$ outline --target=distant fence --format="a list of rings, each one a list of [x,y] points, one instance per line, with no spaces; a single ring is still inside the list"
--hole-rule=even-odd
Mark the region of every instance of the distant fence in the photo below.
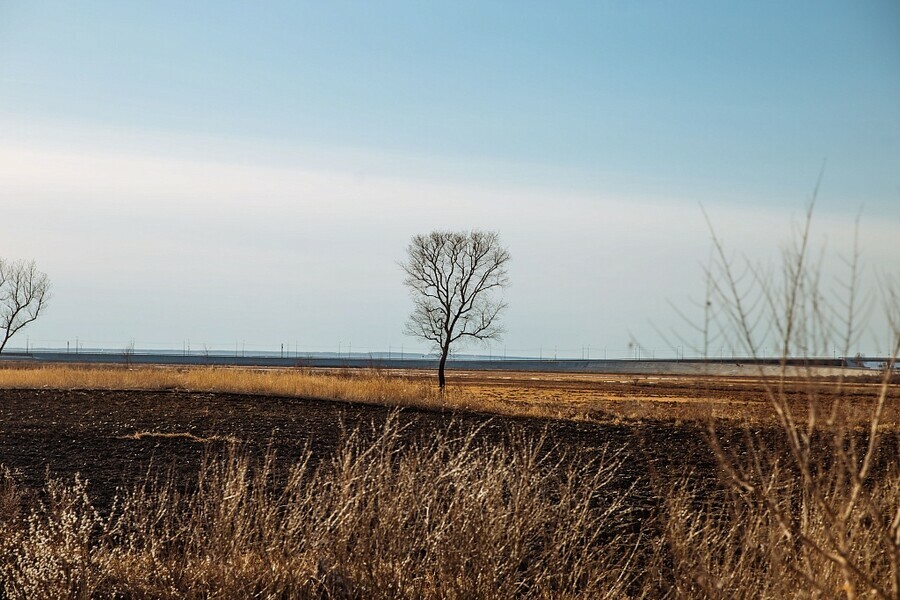
[[[449,370],[476,370],[611,373],[698,373],[705,369],[723,373],[730,372],[751,374],[754,367],[777,367],[783,364],[793,367],[844,368],[867,370],[882,369],[891,363],[889,358],[790,358],[783,362],[776,358],[649,359],[638,360],[630,359],[487,359],[451,358],[446,365]],[[0,355],[0,361],[33,361],[39,363],[153,364],[162,365],[191,365],[379,369],[436,369],[438,365],[437,357],[398,358],[382,356],[308,356],[292,357],[270,356],[242,356],[203,354],[104,352],[67,352],[34,351],[30,352],[5,352]]]

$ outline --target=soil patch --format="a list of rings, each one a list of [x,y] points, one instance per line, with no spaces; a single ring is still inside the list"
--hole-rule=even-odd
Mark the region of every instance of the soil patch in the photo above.
[[[223,451],[234,442],[261,458],[269,448],[275,451],[280,468],[287,468],[309,448],[315,461],[332,458],[343,437],[354,431],[370,436],[376,435],[393,413],[410,439],[449,430],[464,433],[474,430],[485,444],[507,444],[512,436],[545,437],[544,451],[562,464],[578,455],[581,461],[611,450],[622,457],[618,488],[633,495],[638,508],[649,510],[660,493],[687,475],[711,491],[718,488],[719,471],[706,441],[704,426],[696,422],[654,421],[621,424],[389,408],[374,405],[267,396],[173,391],[35,390],[0,389],[0,463],[19,472],[21,482],[30,488],[42,488],[48,475],[70,481],[77,473],[88,482],[88,493],[99,509],[109,506],[118,490],[141,484],[149,476],[171,474],[186,485],[194,481],[203,456]],[[729,450],[740,456],[743,436],[740,428],[725,429],[721,433]],[[757,432],[764,437],[769,448],[778,448],[780,437],[776,428],[758,427]],[[896,456],[898,440],[894,435],[882,449],[881,456]]]

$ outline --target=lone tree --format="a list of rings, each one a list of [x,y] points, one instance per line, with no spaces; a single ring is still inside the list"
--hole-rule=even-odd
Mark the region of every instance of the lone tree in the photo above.
[[[50,297],[50,282],[48,276],[37,268],[34,262],[21,260],[10,262],[0,258],[0,352],[2,352],[9,339],[25,326],[37,319]]]
[[[405,333],[434,343],[440,351],[438,377],[440,390],[445,388],[445,365],[452,344],[457,341],[498,339],[502,331],[497,319],[506,306],[498,294],[508,283],[507,265],[511,254],[501,245],[498,232],[473,231],[469,232],[449,232],[435,231],[427,235],[415,235],[407,247],[407,259],[401,266],[406,274],[405,284],[409,290],[415,306],[406,324]]]

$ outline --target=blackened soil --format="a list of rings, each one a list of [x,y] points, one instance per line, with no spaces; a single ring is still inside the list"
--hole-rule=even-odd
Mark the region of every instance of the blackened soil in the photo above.
[[[270,448],[275,451],[280,467],[289,466],[309,448],[317,461],[331,457],[346,434],[357,429],[364,435],[375,435],[395,410],[373,405],[266,396],[168,391],[0,390],[0,463],[19,472],[19,480],[29,488],[41,488],[49,476],[70,480],[77,473],[88,482],[88,493],[98,508],[108,507],[118,489],[128,489],[155,475],[169,472],[186,484],[195,480],[203,455],[223,451],[232,440],[260,457]],[[396,414],[405,436],[422,439],[450,429],[460,434],[475,428],[485,444],[508,444],[512,436],[544,437],[546,452],[583,461],[604,451],[619,452],[623,462],[616,485],[632,496],[639,513],[649,509],[657,497],[689,472],[696,483],[714,493],[718,487],[719,471],[702,427],[694,424],[678,425],[667,422],[619,425],[403,409]],[[728,450],[740,456],[742,433],[726,430]],[[772,448],[780,445],[776,430],[759,432]]]

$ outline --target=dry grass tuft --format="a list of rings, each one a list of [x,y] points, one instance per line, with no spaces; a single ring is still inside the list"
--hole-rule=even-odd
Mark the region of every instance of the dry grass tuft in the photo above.
[[[185,439],[202,444],[216,442],[223,442],[235,444],[240,443],[240,440],[231,436],[222,436],[216,435],[205,437],[200,437],[188,432],[154,432],[140,431],[126,436],[121,436],[121,439],[127,439],[140,440],[150,438],[160,438],[169,439],[176,438]]]
[[[509,439],[502,447],[478,443],[475,434],[446,434],[427,441],[403,442],[396,420],[391,420],[371,444],[351,434],[332,461],[312,468],[309,456],[295,465],[286,477],[275,474],[271,454],[258,464],[234,445],[223,457],[210,457],[201,468],[194,490],[183,491],[169,481],[152,482],[124,494],[110,515],[102,516],[93,509],[82,482],[48,481],[41,502],[28,507],[12,490],[8,476],[1,481],[0,497],[8,497],[0,514],[0,584],[6,598],[62,597],[259,598],[622,598],[636,573],[627,567],[638,537],[626,532],[630,521],[627,495],[615,493],[616,458],[606,455],[595,461],[549,462],[539,440]]]
[[[665,541],[675,559],[672,581],[674,596],[692,598],[897,598],[897,539],[897,526],[890,521],[897,513],[900,496],[900,471],[895,464],[890,471],[873,478],[863,498],[856,497],[852,487],[828,480],[828,497],[815,497],[818,492],[789,470],[770,473],[761,490],[732,491],[726,497],[713,502],[688,491],[688,485],[671,491],[666,504]],[[837,511],[852,505],[857,507],[843,515]]]

